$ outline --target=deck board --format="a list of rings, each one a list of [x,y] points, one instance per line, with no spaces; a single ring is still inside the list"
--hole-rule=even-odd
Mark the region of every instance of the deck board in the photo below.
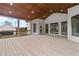
[[[54,55],[59,56],[64,56],[62,55],[66,56],[64,55],[69,56],[75,55],[73,56],[79,56],[79,44],[71,41],[68,41],[67,38],[63,37],[49,36],[45,35],[41,35],[33,36],[35,35],[30,35],[28,36],[23,36],[18,38],[16,37],[12,38],[0,39],[0,56],[56,56]]]

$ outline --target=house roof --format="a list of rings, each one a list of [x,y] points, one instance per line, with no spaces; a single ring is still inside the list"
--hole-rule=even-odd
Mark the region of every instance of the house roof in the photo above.
[[[16,30],[11,24],[7,23],[5,24],[0,27],[0,31],[16,31]]]

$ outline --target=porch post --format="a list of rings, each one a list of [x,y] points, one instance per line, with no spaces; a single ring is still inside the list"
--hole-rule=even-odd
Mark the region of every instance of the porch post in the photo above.
[[[58,23],[59,28],[58,31],[59,29],[59,34],[61,37],[61,22]]]
[[[19,38],[19,33],[20,35],[19,30],[19,26],[20,28],[19,23],[19,18],[18,20],[18,24],[17,31],[18,29],[17,34]]]
[[[50,31],[51,33],[50,28],[50,23],[48,23],[48,25],[49,35],[51,34]]]
[[[28,33],[26,34],[32,34],[32,21],[30,20],[28,20],[28,25],[27,29]]]
[[[30,34],[32,34],[32,29],[33,31],[32,26],[32,20],[28,21],[30,22]]]

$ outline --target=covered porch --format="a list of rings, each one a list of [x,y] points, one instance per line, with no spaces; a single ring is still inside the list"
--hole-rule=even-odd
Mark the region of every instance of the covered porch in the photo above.
[[[0,4],[0,7],[4,7],[1,9],[0,10],[0,14],[3,15],[10,17],[18,18],[17,19],[17,31],[16,36],[17,34],[16,38],[15,36],[13,37],[9,36],[6,38],[0,38],[0,55],[3,56],[61,56],[59,55],[64,56],[73,56],[71,55],[79,56],[79,44],[72,41],[68,40],[68,38],[72,39],[69,34],[71,34],[71,29],[69,23],[70,25],[71,24],[70,20],[68,18],[69,16],[68,15],[73,13],[69,13],[70,11],[68,13],[68,8],[74,6],[78,4],[19,4],[13,3],[15,4]],[[21,33],[20,28],[20,19],[27,21],[28,21],[29,24],[27,30],[28,30],[26,33],[26,29],[23,33]],[[3,12],[5,11],[9,11],[7,13]],[[12,20],[11,18],[10,21]],[[79,8],[79,5],[78,6]],[[64,6],[66,7],[63,7]],[[69,25],[69,28],[68,26]]]

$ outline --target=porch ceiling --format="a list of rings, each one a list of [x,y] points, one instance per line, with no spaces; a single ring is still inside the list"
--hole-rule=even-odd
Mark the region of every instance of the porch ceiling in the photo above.
[[[68,4],[69,3],[62,4],[64,3],[57,4],[59,3],[49,3],[51,4],[47,3],[33,3],[35,4],[31,3],[13,3],[13,5],[11,5],[8,3],[0,3],[0,15],[2,15],[14,17],[25,19],[32,20],[37,18],[44,19],[53,13],[57,12],[62,13],[67,13],[67,9],[73,6],[77,5],[77,3],[70,3]]]

